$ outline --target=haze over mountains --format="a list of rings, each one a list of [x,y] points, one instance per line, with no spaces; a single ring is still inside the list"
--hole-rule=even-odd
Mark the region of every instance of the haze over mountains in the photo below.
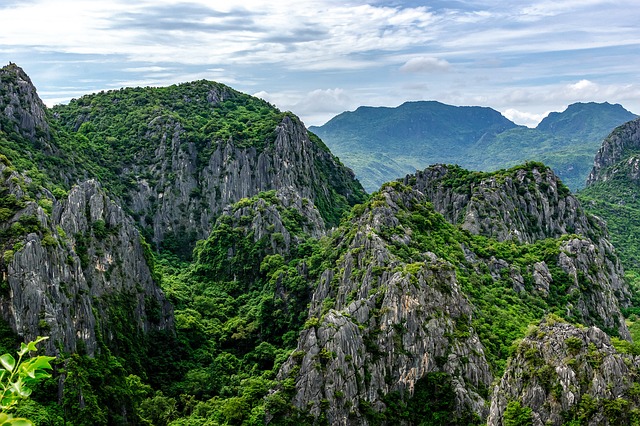
[[[512,166],[527,161],[541,161],[553,168],[560,178],[573,190],[582,188],[591,169],[593,158],[603,139],[616,127],[636,117],[620,105],[605,103],[575,103],[560,113],[551,113],[534,129],[516,125],[496,111],[485,107],[456,107],[433,101],[406,102],[396,108],[380,107],[361,107],[354,111],[341,113],[322,126],[310,127],[346,165],[352,168],[367,191],[374,191],[384,182],[400,177],[435,163],[454,164],[473,170],[490,171]]]

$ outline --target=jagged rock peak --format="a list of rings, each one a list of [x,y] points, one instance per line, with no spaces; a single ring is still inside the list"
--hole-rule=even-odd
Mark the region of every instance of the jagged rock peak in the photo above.
[[[45,143],[50,138],[50,129],[46,117],[46,107],[37,94],[36,89],[31,80],[24,70],[15,64],[11,63],[0,69],[0,119],[0,129],[8,133],[14,131],[33,142]]]
[[[612,178],[616,174],[617,170],[610,168],[623,160],[629,155],[628,164],[636,173],[635,177],[638,178],[637,169],[637,156],[631,157],[631,154],[640,154],[640,117],[616,128],[603,142],[595,157],[593,168],[586,182],[587,186],[592,185],[600,181],[606,181]]]
[[[414,233],[400,224],[401,218],[413,213],[435,223],[446,224],[439,214],[426,208],[424,194],[393,183],[384,186],[375,198],[355,211],[351,225],[338,228],[332,252],[337,259],[334,265],[322,273],[312,298],[307,324],[301,334],[297,348],[279,373],[279,378],[296,377],[291,401],[295,407],[333,425],[375,425],[373,418],[389,410],[387,395],[396,395],[405,402],[410,400],[415,390],[437,376],[452,388],[449,409],[460,419],[470,415],[486,416],[485,402],[479,389],[486,389],[493,379],[478,336],[470,325],[472,307],[458,283],[453,265],[431,252],[416,254],[411,263],[393,249],[394,243],[411,246]],[[398,424],[390,420],[382,424]],[[398,233],[388,234],[394,228]]]
[[[531,328],[527,337],[520,342],[502,378],[493,391],[488,426],[499,426],[510,424],[552,425],[557,426],[569,424],[594,425],[611,425],[632,424],[631,418],[637,418],[640,401],[638,394],[638,374],[640,370],[640,359],[636,356],[619,352],[616,347],[625,352],[631,348],[628,343],[610,339],[606,333],[596,327],[577,327],[564,322],[555,317],[548,317],[537,327]],[[522,423],[513,423],[517,417]]]
[[[173,327],[172,309],[157,284],[149,264],[152,259],[131,219],[109,198],[96,181],[88,181],[73,187],[65,199],[58,201],[45,188],[34,194],[31,180],[0,163],[0,171],[6,178],[0,185],[3,198],[11,201],[10,207],[4,211],[0,227],[4,230],[0,242],[4,251],[0,266],[2,274],[3,289],[0,295],[0,314],[19,336],[29,340],[39,335],[51,336],[46,345],[47,353],[57,354],[61,351],[94,354],[105,344],[116,352],[128,349],[120,334],[125,330],[134,341],[142,342],[144,334],[153,330],[171,331]]]
[[[493,237],[501,241],[510,240],[529,243],[540,239],[555,238],[568,233],[573,233],[591,236],[597,231],[589,222],[578,201],[552,171],[541,163],[530,162],[521,166],[490,173],[466,171],[458,166],[435,165],[404,178],[404,182],[425,193],[438,211],[444,215],[447,220],[473,233]]]

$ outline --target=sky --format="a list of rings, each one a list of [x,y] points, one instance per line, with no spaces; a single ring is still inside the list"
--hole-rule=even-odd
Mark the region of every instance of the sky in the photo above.
[[[0,7],[0,66],[13,62],[22,67],[32,79],[40,96],[49,107],[89,93],[132,86],[162,86],[202,79],[218,81],[271,102],[280,109],[294,112],[308,125],[321,125],[337,114],[362,106],[397,106],[407,101],[434,100],[453,105],[491,106],[516,123],[534,127],[548,112],[564,110],[571,102],[615,102],[640,115],[640,9],[636,0],[484,0],[434,1],[397,0],[363,1],[305,0],[237,1],[201,0],[2,0]]]

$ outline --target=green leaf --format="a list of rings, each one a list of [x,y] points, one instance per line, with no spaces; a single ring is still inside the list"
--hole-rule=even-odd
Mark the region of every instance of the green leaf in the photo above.
[[[6,424],[8,424],[12,426],[33,426],[33,423],[27,419],[23,418],[12,418],[7,421]]]
[[[16,362],[12,355],[8,354],[3,354],[5,355],[0,356],[0,362],[5,369],[6,370],[11,372],[15,368]]]

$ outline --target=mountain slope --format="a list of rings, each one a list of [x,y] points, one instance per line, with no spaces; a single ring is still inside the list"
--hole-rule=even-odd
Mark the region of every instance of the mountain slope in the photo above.
[[[218,83],[202,81],[167,88],[127,89],[88,96],[51,110],[45,107],[25,72],[12,64],[0,70],[0,131],[1,173],[0,228],[2,287],[0,299],[2,343],[12,346],[14,340],[48,335],[47,353],[59,355],[63,367],[29,408],[48,420],[63,418],[76,425],[158,423],[151,413],[163,391],[176,396],[183,390],[191,395],[206,396],[215,383],[194,391],[194,375],[202,376],[203,360],[218,354],[229,361],[247,355],[248,373],[273,368],[263,352],[284,351],[292,343],[308,293],[304,281],[296,280],[297,293],[287,287],[277,300],[268,289],[251,299],[247,293],[260,287],[262,257],[275,256],[270,264],[278,268],[277,255],[291,261],[308,239],[321,237],[351,205],[366,197],[360,184],[315,135],[309,134],[296,117]],[[224,328],[240,327],[228,341],[216,332],[213,347],[187,324],[195,315],[210,318],[213,295],[222,295],[224,301],[237,297],[238,314]],[[268,329],[255,334],[238,323],[238,319],[250,328],[257,308]],[[207,296],[191,298],[185,310],[180,291],[188,287]],[[145,237],[163,249],[162,257],[146,244]],[[185,263],[199,238],[194,264]],[[170,263],[172,270],[190,270],[176,277],[165,270]],[[224,282],[229,293],[215,291],[215,286]],[[242,234],[247,221],[254,221],[252,230]],[[170,305],[158,285],[169,293]],[[230,312],[226,304],[215,312]],[[279,315],[284,306],[286,319]]]
[[[4,280],[0,288],[0,341],[46,333],[52,337],[48,352],[60,354],[60,368],[20,412],[44,424],[104,425],[115,424],[203,425],[208,424],[483,424],[494,400],[498,418],[509,418],[490,386],[508,370],[508,358],[518,356],[513,340],[525,337],[529,324],[552,312],[570,322],[594,326],[625,340],[631,336],[620,310],[633,308],[623,273],[602,222],[588,214],[549,168],[534,162],[488,174],[439,165],[389,183],[367,199],[358,183],[315,135],[307,132],[296,117],[218,83],[203,81],[164,88],[126,89],[87,96],[51,110],[43,106],[24,71],[12,65],[1,70],[0,159],[0,271]],[[475,126],[485,126],[484,141],[506,120],[488,109],[465,109],[470,126],[457,129],[458,147],[473,146]],[[444,105],[425,105],[438,110],[433,123],[456,112]]]
[[[563,113],[551,113],[535,130],[517,126],[492,109],[475,107],[453,107],[434,102],[412,102],[393,108],[376,108],[362,107],[353,112],[346,112],[335,117],[323,126],[311,128],[353,169],[369,191],[375,190],[382,183],[435,163],[458,164],[468,169],[489,171],[512,166],[528,160],[542,161],[551,166],[571,189],[581,188],[591,166],[591,160],[601,141],[613,128],[636,117],[619,105],[588,103],[571,104]]]
[[[640,120],[636,119],[617,128],[604,140],[600,149],[595,157],[594,164],[587,182],[587,186],[579,195],[585,207],[591,212],[603,218],[607,223],[613,244],[615,245],[627,272],[629,278],[637,289],[640,273],[640,245],[637,240],[637,236],[640,231],[640,202],[638,198],[640,187],[640,175],[638,171],[640,150]]]
[[[288,398],[292,404],[270,412],[274,419],[310,417],[331,424],[405,424],[447,418],[453,424],[480,424],[487,415],[488,389],[494,378],[502,373],[512,340],[524,336],[528,323],[541,319],[549,310],[577,323],[599,325],[615,335],[630,338],[619,307],[628,305],[630,298],[619,263],[598,222],[586,216],[578,204],[548,168],[535,163],[497,173],[473,173],[437,165],[404,180],[387,184],[364,205],[354,208],[352,214],[334,234],[327,251],[331,259],[317,281],[306,322],[295,350],[278,374],[285,385],[272,398]],[[549,213],[559,222],[547,228],[536,228],[533,224]],[[524,221],[515,220],[508,214],[521,208],[529,213]],[[436,382],[448,390],[443,393],[432,393]],[[411,407],[433,407],[417,414]],[[572,226],[579,235],[565,233]],[[559,210],[550,213],[549,206]]]
[[[265,102],[241,93],[218,83],[200,81],[166,88],[128,89],[86,96],[53,110],[66,130],[81,141],[83,148],[98,155],[90,165],[106,184],[115,189],[127,208],[155,243],[169,249],[184,246],[192,248],[195,240],[206,237],[216,217],[226,206],[246,197],[268,190],[288,190],[310,200],[318,207],[328,226],[336,224],[341,212],[364,197],[364,192],[349,170],[343,167],[320,140],[309,134],[299,120],[290,113],[282,113]]]
[[[637,356],[631,351],[628,343],[613,339],[595,327],[577,327],[553,317],[548,317],[538,326],[530,329],[526,338],[520,341],[503,377],[495,389],[487,424],[491,426],[510,424],[525,424],[564,425],[568,424],[609,425],[634,424],[640,419],[640,407]]]
[[[436,102],[407,102],[396,108],[378,107],[360,107],[356,111],[341,113],[322,126],[309,128],[322,138],[334,152],[355,170],[359,178],[370,192],[377,189],[382,183],[437,162],[455,163],[454,159],[485,135],[497,133],[517,126],[505,118],[499,113],[489,108],[475,107],[455,107]],[[368,171],[370,168],[375,171],[371,176]]]

